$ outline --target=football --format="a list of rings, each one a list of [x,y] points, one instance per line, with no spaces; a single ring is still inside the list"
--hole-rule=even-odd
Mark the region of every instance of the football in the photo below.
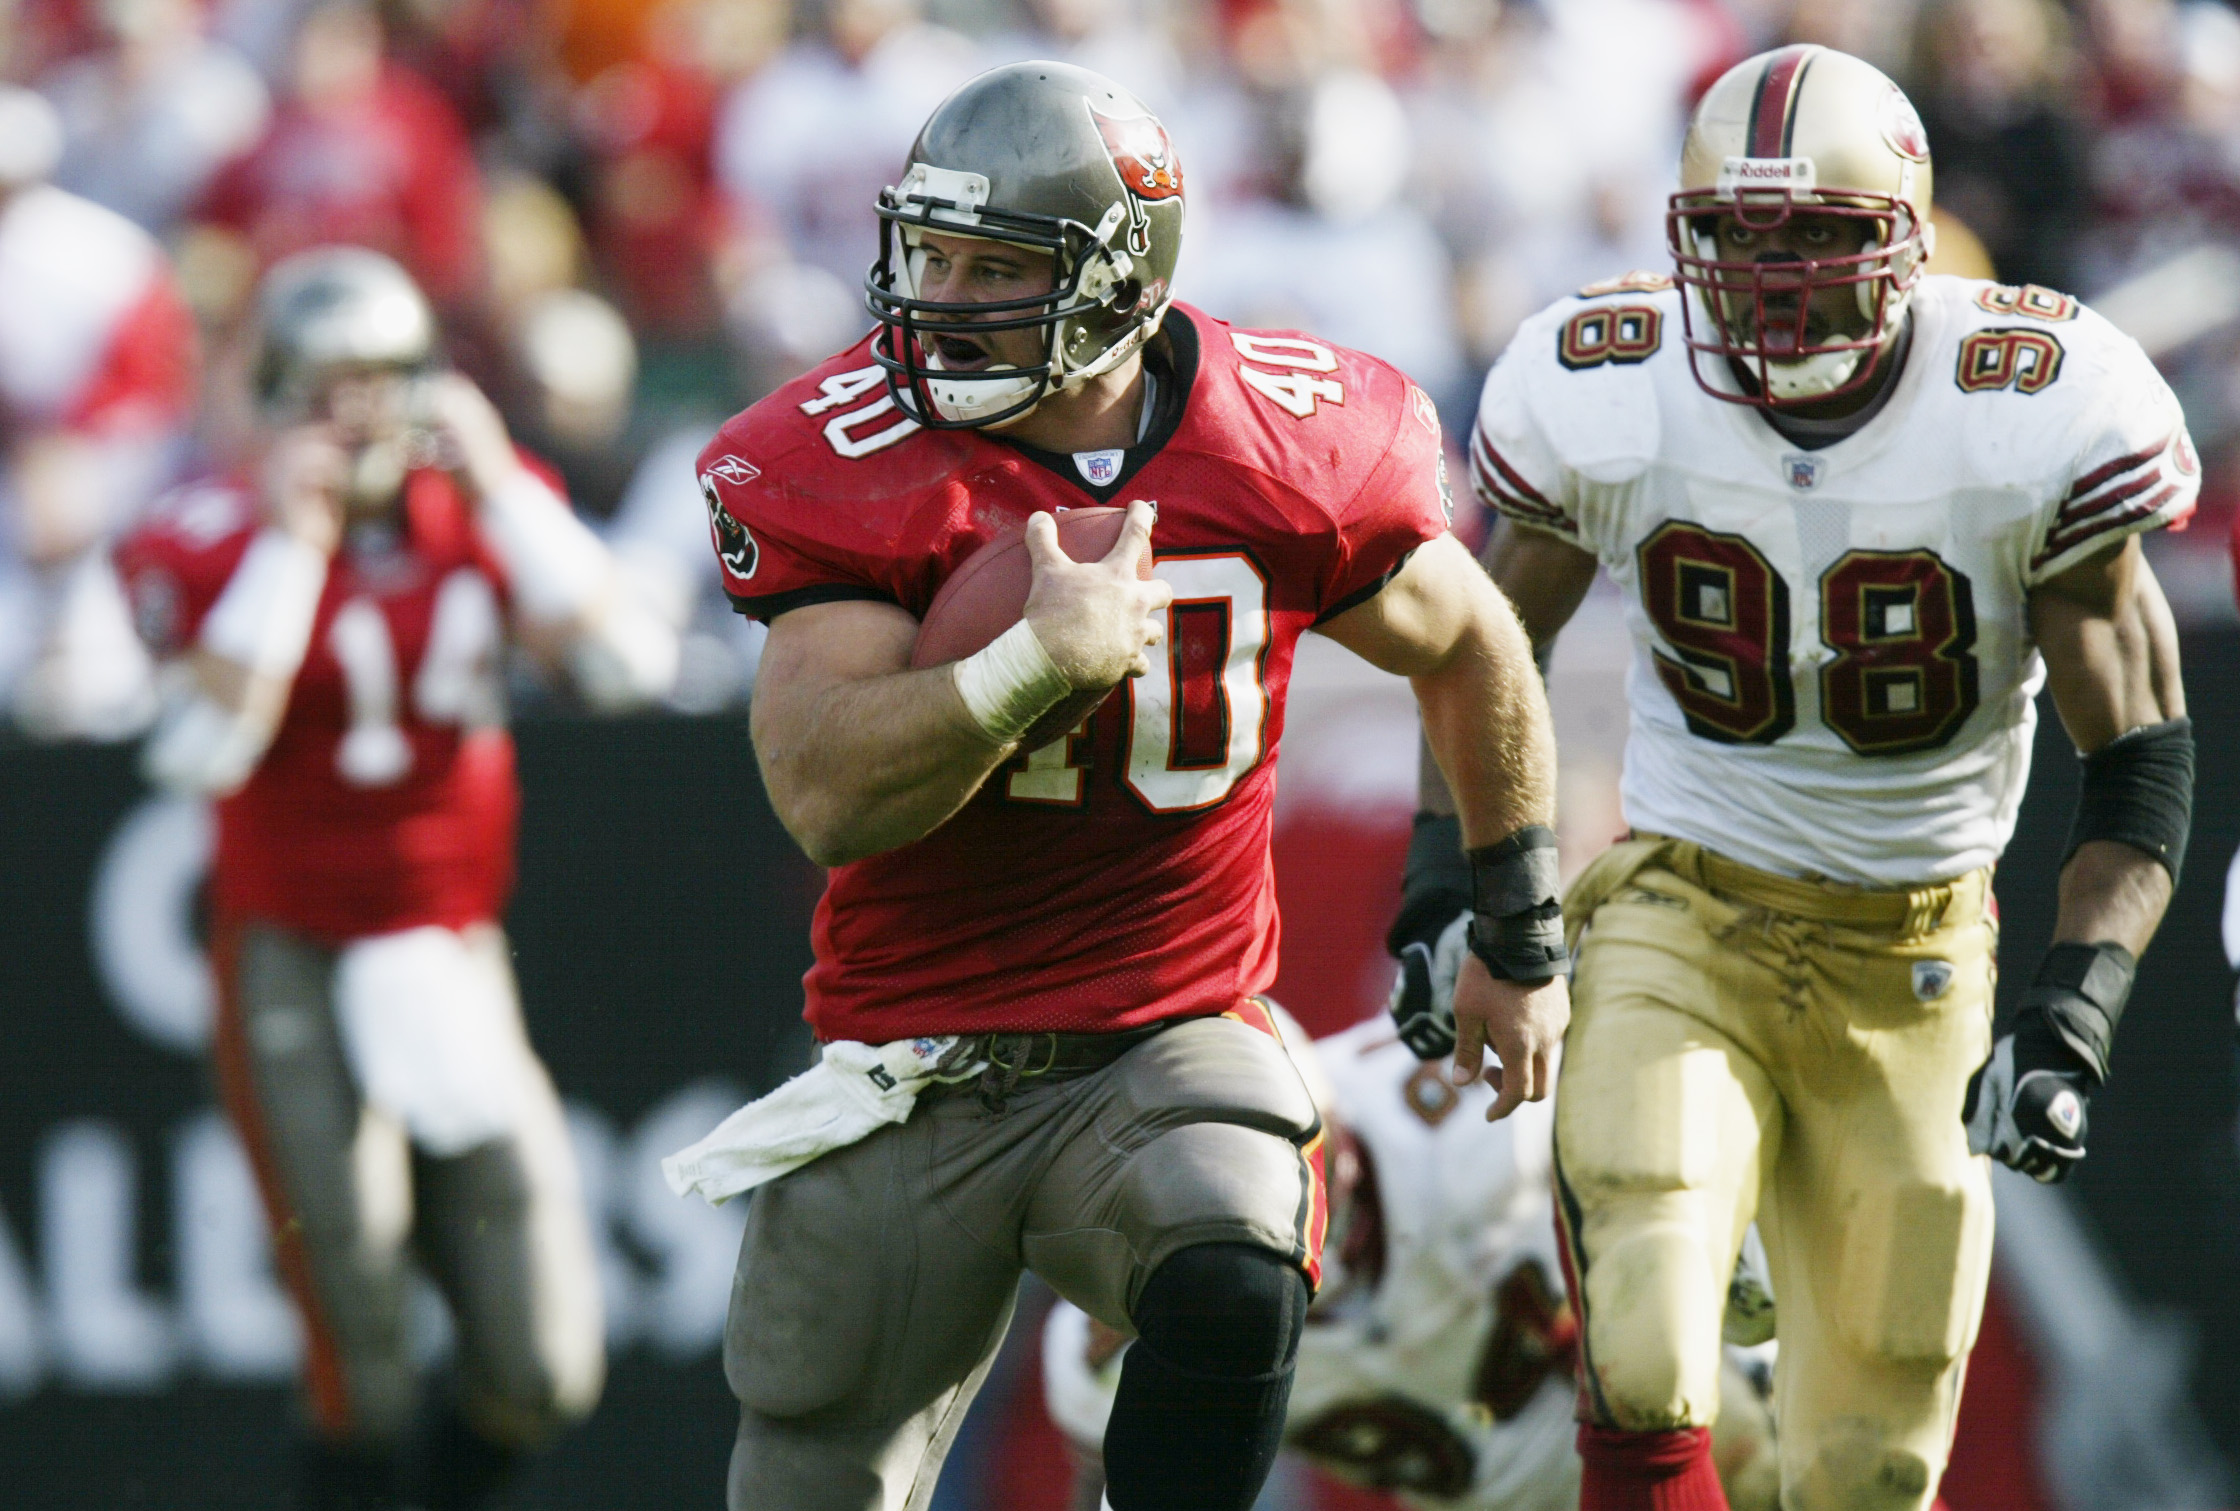
[[[941,586],[924,616],[912,649],[911,666],[918,669],[945,664],[975,654],[1021,619],[1031,584],[1031,563],[1021,528],[1001,535],[976,551]],[[1060,544],[1075,561],[1096,561],[1108,554],[1120,535],[1127,511],[1114,507],[1091,507],[1059,513],[1056,517]],[[1021,738],[1020,750],[1033,750],[1054,742],[1083,721],[1110,695],[1111,689],[1091,689],[1069,695],[1038,720]],[[1139,576],[1147,580],[1153,576],[1152,552],[1146,551],[1139,564]]]

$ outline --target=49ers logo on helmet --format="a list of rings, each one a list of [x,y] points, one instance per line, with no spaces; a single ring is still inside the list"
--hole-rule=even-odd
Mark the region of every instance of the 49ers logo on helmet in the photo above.
[[[1133,197],[1147,201],[1161,201],[1183,195],[1183,176],[1176,153],[1162,124],[1151,115],[1115,119],[1091,107],[1091,113],[1124,185]]]
[[[1928,162],[1930,151],[1926,131],[1915,108],[1901,90],[1892,84],[1882,100],[1880,129],[1885,143],[1900,156],[1914,162]]]

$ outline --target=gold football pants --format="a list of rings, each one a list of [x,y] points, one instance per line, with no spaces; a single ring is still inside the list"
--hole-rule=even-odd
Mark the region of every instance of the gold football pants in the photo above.
[[[1930,1503],[1947,1457],[1968,1353],[1981,1315],[1993,1239],[1987,1162],[1968,1153],[1960,1111],[1966,1080],[1989,1051],[1996,926],[1988,907],[1989,871],[1910,890],[1864,890],[1775,877],[1684,842],[1646,837],[1620,843],[1582,874],[1565,902],[1579,955],[1556,1107],[1560,1227],[1584,1328],[1583,1409],[1600,1423],[1638,1431],[1708,1424],[1718,1409],[1724,1292],[1747,1224],[1756,1217],[1771,1261],[1780,1345],[1774,1396],[1784,1505],[1792,1511],[1919,1511]]]

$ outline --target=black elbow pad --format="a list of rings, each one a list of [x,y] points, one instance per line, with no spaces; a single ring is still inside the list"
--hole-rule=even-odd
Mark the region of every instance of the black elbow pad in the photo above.
[[[2121,842],[2145,853],[2166,867],[2174,887],[2180,876],[2190,827],[2195,759],[2191,718],[2183,717],[2129,731],[2082,759],[2082,784],[2064,863],[2085,843],[2098,840]]]

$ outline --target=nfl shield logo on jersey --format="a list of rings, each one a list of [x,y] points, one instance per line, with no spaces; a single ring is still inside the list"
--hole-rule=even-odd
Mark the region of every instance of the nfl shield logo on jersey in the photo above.
[[[1125,454],[1122,449],[1075,452],[1074,457],[1077,468],[1088,483],[1097,487],[1107,486],[1118,476]]]
[[[1918,1000],[1926,1002],[1935,1000],[1943,995],[1953,979],[1955,968],[1949,961],[1933,960],[1915,961],[1912,966],[1913,990]]]
[[[1822,464],[1819,458],[1805,454],[1789,454],[1781,458],[1789,487],[1798,491],[1809,491],[1815,487],[1822,477]]]

